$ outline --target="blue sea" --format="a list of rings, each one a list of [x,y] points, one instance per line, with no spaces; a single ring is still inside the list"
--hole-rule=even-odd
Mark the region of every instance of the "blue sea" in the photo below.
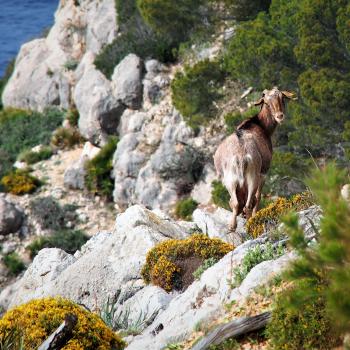
[[[58,6],[59,0],[0,0],[0,77],[2,76],[10,60],[16,56],[22,44],[35,38],[40,37],[44,30],[52,25],[54,20],[54,14]]]

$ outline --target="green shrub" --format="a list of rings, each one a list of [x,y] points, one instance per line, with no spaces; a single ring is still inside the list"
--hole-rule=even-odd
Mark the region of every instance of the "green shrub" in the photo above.
[[[51,147],[49,146],[43,146],[40,150],[35,152],[31,150],[22,151],[18,157],[18,160],[22,162],[26,162],[29,166],[30,165],[34,164],[43,160],[49,159],[52,156],[53,152]]]
[[[190,221],[192,218],[192,214],[197,207],[198,206],[198,202],[191,198],[187,198],[177,202],[175,210],[175,215],[179,218]]]
[[[174,289],[179,290],[183,289],[192,283],[194,279],[193,272],[209,258],[219,259],[235,248],[233,246],[216,238],[212,239],[202,234],[195,234],[184,240],[179,240],[173,239],[161,242],[149,251],[146,258],[146,262],[142,269],[141,275],[146,283],[151,283],[159,286],[169,292]]]
[[[270,173],[272,175],[286,176],[304,178],[308,173],[311,167],[311,161],[302,157],[295,153],[288,152],[274,151],[273,156]]]
[[[73,314],[77,316],[78,320],[77,325],[73,328],[72,336],[65,346],[60,349],[65,350],[74,350],[81,349],[88,350],[103,349],[120,350],[124,348],[125,344],[119,336],[106,326],[99,316],[88,311],[84,308],[68,300],[61,298],[48,298],[33,300],[8,311],[0,321],[0,334],[5,334],[15,329],[20,329],[23,333],[24,337],[25,349],[37,349],[47,337],[53,333],[60,325],[64,320],[67,314]]]
[[[340,188],[347,181],[345,173],[336,168],[334,164],[330,164],[322,170],[316,169],[312,177],[308,180],[308,184],[322,210],[323,215],[321,219],[319,228],[315,230],[317,243],[310,244],[298,222],[297,214],[292,214],[285,218],[284,223],[290,237],[291,246],[298,252],[298,259],[294,261],[286,274],[287,279],[292,282],[292,288],[282,293],[278,299],[274,308],[272,321],[268,329],[268,333],[274,349],[279,349],[282,343],[284,349],[331,349],[340,343],[339,335],[348,331],[350,326],[350,300],[347,291],[350,285],[349,265],[350,229],[350,206],[339,195]]]
[[[14,328],[9,331],[5,332],[5,331],[0,332],[0,349],[3,350],[25,350],[24,347],[24,342],[23,333],[20,329],[16,328]]]
[[[107,143],[95,157],[87,162],[85,166],[86,172],[85,180],[85,184],[88,190],[93,193],[101,195],[106,198],[111,199],[114,185],[113,181],[111,177],[111,172],[113,168],[113,156],[117,147],[118,139],[115,137],[111,137]]]
[[[267,329],[267,335],[270,340],[270,345],[272,349],[285,349],[289,350],[312,349],[332,349],[339,345],[339,335],[335,330],[331,321],[327,314],[325,307],[325,298],[322,296],[325,286],[321,284],[315,285],[311,288],[310,284],[306,284],[302,282],[290,290],[285,291],[280,294],[275,302],[272,320]],[[306,293],[309,295],[302,308],[292,308],[291,304],[299,293]]]
[[[30,253],[31,260],[35,257],[41,249],[48,248],[59,248],[70,254],[74,254],[78,250],[87,242],[89,238],[86,234],[79,230],[61,230],[56,232],[51,236],[39,237],[26,247],[26,248]]]
[[[29,204],[29,208],[31,212],[32,217],[39,223],[42,228],[54,231],[61,230],[66,228],[68,221],[74,224],[78,221],[76,211],[77,207],[75,205],[69,204],[62,206],[52,197],[48,196],[49,197],[39,197],[33,200]]]
[[[67,70],[72,70],[74,71],[77,67],[79,63],[79,61],[75,60],[68,60],[64,63],[63,67]]]
[[[173,45],[169,39],[160,34],[154,32],[143,20],[136,5],[136,0],[116,0],[116,4],[118,16],[118,23],[120,27],[120,35],[110,44],[105,46],[97,56],[94,62],[96,66],[106,77],[110,78],[113,74],[114,68],[124,57],[131,53],[133,53],[144,59],[154,58],[163,62],[173,61],[174,57],[172,51]]]
[[[20,170],[16,170],[9,173],[1,179],[0,183],[3,187],[6,192],[11,193],[15,195],[21,195],[28,194],[34,192],[37,188],[41,186],[42,182],[37,178],[33,176],[27,171]]]
[[[248,250],[247,254],[244,257],[240,265],[233,270],[234,277],[233,278],[233,286],[237,287],[241,284],[252,268],[264,261],[272,260],[277,258],[284,254],[284,250],[283,246],[274,247],[271,243],[268,243],[263,246],[258,245]]]
[[[237,112],[233,112],[226,114],[224,118],[227,130],[227,134],[231,134],[235,131],[237,127],[242,121],[251,117],[259,113],[259,109],[255,107],[250,109],[249,109],[243,113]]]
[[[224,75],[219,63],[206,60],[197,63],[194,67],[186,66],[184,72],[177,72],[171,86],[173,104],[183,116],[188,125],[197,130],[201,125],[205,125],[211,119],[217,115],[217,109],[213,102],[218,100],[223,95],[219,92],[224,80]]]
[[[227,210],[231,210],[229,203],[230,199],[230,195],[226,188],[220,181],[214,180],[212,183],[212,190],[211,194],[212,196],[212,200],[214,204]]]
[[[196,279],[200,279],[200,278],[204,271],[205,271],[209,268],[215,265],[218,261],[218,259],[212,257],[203,261],[203,264],[198,267],[193,273],[194,278]]]
[[[80,133],[79,133],[78,129],[71,127],[72,128],[59,127],[53,134],[51,140],[51,144],[56,147],[60,149],[68,149],[73,147],[76,145],[81,144],[84,140]]]
[[[62,123],[63,117],[63,112],[55,109],[48,110],[42,113],[11,109],[0,111],[0,178],[10,171],[13,163],[14,163],[21,152],[31,148],[39,144],[48,145],[53,131]]]
[[[72,127],[76,127],[78,126],[79,116],[79,111],[75,107],[68,110],[65,117],[69,121],[69,125]]]
[[[195,27],[203,25],[204,19],[203,6],[207,2],[204,0],[180,0],[175,3],[170,0],[137,0],[137,5],[143,18],[150,27],[157,32],[163,34],[172,39],[172,41],[177,42],[185,41],[189,38]]]
[[[271,1],[272,0],[222,0],[226,7],[226,11],[235,19],[239,21],[243,21],[255,18],[257,14],[261,11],[268,11]]]
[[[17,253],[13,252],[14,253],[11,253],[4,255],[3,260],[4,265],[7,267],[11,274],[16,276],[20,273],[25,269],[25,266],[23,262]]]
[[[314,200],[310,192],[306,192],[294,195],[293,197],[289,199],[281,197],[278,198],[266,207],[260,210],[253,216],[248,220],[246,224],[247,232],[254,238],[256,238],[265,232],[270,231],[276,228],[281,221],[282,217],[292,210],[296,211],[300,211],[306,209],[314,204]]]

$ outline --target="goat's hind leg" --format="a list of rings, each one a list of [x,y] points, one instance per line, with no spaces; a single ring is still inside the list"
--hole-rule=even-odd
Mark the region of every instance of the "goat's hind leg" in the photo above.
[[[244,210],[246,215],[247,220],[251,217],[253,212],[253,208],[255,208],[256,204],[256,193],[258,189],[260,181],[254,176],[254,172],[248,172],[247,179],[247,186],[248,192],[247,199]]]
[[[263,186],[265,182],[265,175],[262,175],[261,173],[259,184],[256,193],[256,201],[253,210],[253,215],[255,215],[257,213],[259,206],[261,198],[262,190]]]
[[[231,232],[235,232],[235,231],[237,227],[237,218],[239,207],[239,205],[237,197],[237,184],[234,184],[232,187],[230,192],[231,196],[229,203],[230,206],[232,211],[232,219],[229,228]]]

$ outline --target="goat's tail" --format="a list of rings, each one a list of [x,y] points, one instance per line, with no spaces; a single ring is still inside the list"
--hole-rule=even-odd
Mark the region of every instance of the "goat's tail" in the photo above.
[[[247,154],[242,157],[236,156],[232,164],[233,168],[233,172],[236,173],[237,178],[239,187],[243,188],[245,182],[247,169],[249,164],[252,160],[251,155]]]

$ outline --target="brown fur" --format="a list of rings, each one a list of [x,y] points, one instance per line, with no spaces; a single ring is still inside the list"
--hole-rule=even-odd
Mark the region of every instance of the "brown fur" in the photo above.
[[[231,196],[230,205],[232,209],[233,216],[231,227],[234,231],[236,227],[236,217],[243,212],[249,217],[256,212],[259,205],[262,187],[264,183],[264,177],[269,170],[272,158],[272,145],[271,138],[277,126],[284,118],[285,98],[291,99],[293,95],[291,93],[275,88],[269,91],[265,90],[262,97],[256,104],[261,106],[260,112],[256,115],[242,122],[237,128],[235,132],[224,140],[219,146],[214,156],[214,162],[218,175],[222,178],[223,182]]]

